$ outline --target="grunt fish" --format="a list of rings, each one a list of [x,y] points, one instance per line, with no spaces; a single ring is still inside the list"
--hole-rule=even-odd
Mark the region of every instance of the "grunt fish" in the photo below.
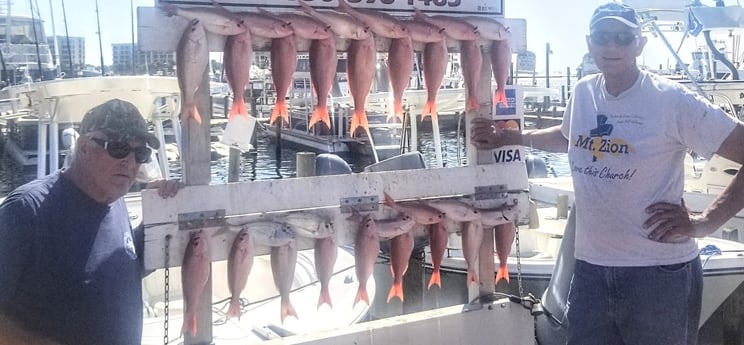
[[[273,247],[276,246],[282,246],[294,241],[295,237],[294,230],[287,224],[271,221],[256,221],[244,225],[252,232],[252,236],[256,244]]]
[[[215,1],[212,1],[213,7],[192,7],[186,8],[180,7],[170,4],[160,4],[158,7],[169,16],[177,15],[190,20],[190,21],[197,20],[202,23],[207,31],[224,36],[235,35],[245,31],[246,28],[242,20],[232,13],[224,8]]]
[[[413,18],[416,20],[425,22],[444,30],[445,35],[453,39],[462,41],[469,40],[469,41],[476,40],[479,36],[479,31],[477,27],[460,18],[442,15],[438,15],[430,16],[426,14],[418,8],[414,8],[415,13]]]
[[[289,117],[286,99],[287,93],[292,83],[294,73],[296,69],[297,59],[296,45],[294,36],[288,36],[286,37],[273,39],[270,52],[272,78],[276,92],[276,101],[270,119],[270,124],[273,125],[276,120],[281,117],[287,123],[289,123]]]
[[[333,275],[333,271],[337,257],[338,251],[337,241],[333,236],[315,240],[314,248],[315,264],[316,273],[321,286],[320,289],[320,294],[317,307],[319,308],[323,303],[327,303],[332,308],[333,306],[329,289],[329,282]]]
[[[499,268],[495,277],[494,283],[497,284],[500,279],[505,279],[508,284],[509,280],[509,275],[507,263],[508,257],[510,253],[512,244],[515,239],[515,230],[513,222],[508,223],[497,226],[495,234],[495,247],[499,260]]]
[[[407,27],[394,17],[384,12],[366,9],[356,9],[351,6],[344,0],[339,0],[338,10],[348,14],[368,27],[373,33],[382,37],[393,38],[405,38],[409,37]]]
[[[410,231],[416,223],[415,219],[410,215],[402,212],[399,216],[391,219],[375,220],[376,229],[380,238],[389,239]]]
[[[479,255],[480,246],[483,239],[483,228],[480,222],[465,222],[461,224],[461,234],[463,253],[465,259],[468,267],[467,280],[467,285],[474,284],[479,284],[479,279],[476,265]]]
[[[354,305],[363,300],[369,305],[370,303],[367,291],[367,283],[369,278],[372,274],[377,257],[380,249],[379,238],[375,226],[374,220],[368,216],[364,216],[358,221],[359,225],[356,233],[354,246],[355,266],[356,275],[359,286],[355,299]],[[354,220],[353,216],[348,219]]]
[[[476,41],[460,41],[460,49],[464,81],[467,91],[468,98],[466,104],[466,112],[473,110],[477,111],[480,107],[477,97],[478,97],[478,88],[480,80],[480,75],[482,64],[482,55],[480,47]]]
[[[298,37],[306,39],[325,39],[333,37],[333,33],[330,26],[321,21],[310,16],[296,13],[282,13],[280,14],[276,14],[276,16],[289,23],[294,31],[294,34]],[[259,8],[258,10],[263,13],[272,13],[270,12]]]
[[[511,60],[512,54],[510,45],[508,40],[503,40],[499,41],[493,41],[490,50],[491,65],[497,86],[493,101],[494,105],[500,103],[508,108],[508,104],[505,92],[506,85],[509,75],[509,70],[511,66]]]
[[[201,124],[201,116],[197,108],[196,101],[196,94],[199,89],[208,66],[209,54],[204,27],[200,20],[194,19],[184,32],[179,42],[176,55],[178,82],[181,93],[181,125],[185,127],[191,117],[199,124]]]
[[[333,223],[327,219],[311,212],[292,212],[281,218],[281,222],[282,222],[290,226],[296,235],[308,238],[326,238],[335,235],[335,229]]]
[[[346,14],[340,13],[333,11],[318,11],[314,9],[304,1],[298,1],[299,4],[303,12],[315,18],[328,25],[331,29],[339,38],[355,40],[364,40],[372,37],[368,27],[359,23],[359,21]]]
[[[405,25],[410,35],[411,39],[415,42],[431,43],[432,42],[439,42],[446,39],[446,37],[443,33],[445,29],[430,24],[425,22],[417,21],[402,21],[403,25]]]
[[[388,56],[388,72],[390,83],[392,87],[394,99],[392,112],[387,115],[387,121],[389,121],[396,116],[403,123],[403,108],[402,101],[404,93],[409,84],[411,74],[413,70],[413,58],[414,54],[411,37],[405,37],[403,38],[395,38],[391,40]]]
[[[427,201],[426,204],[444,213],[446,217],[459,222],[480,220],[481,216],[477,210],[469,204],[458,200],[444,199],[443,200]]]
[[[252,56],[252,45],[251,32],[247,30],[239,34],[226,37],[224,49],[224,64],[228,83],[233,92],[233,103],[230,111],[229,118],[231,119],[236,115],[241,115],[248,116],[248,114],[244,98],[244,94],[250,80],[250,71]]]
[[[190,238],[185,251],[182,267],[182,284],[184,300],[184,322],[182,327],[181,334],[189,332],[194,336],[197,332],[196,309],[200,302],[210,273],[210,260],[208,240],[201,231],[191,233]]]
[[[423,59],[423,69],[426,89],[427,91],[427,100],[422,112],[422,122],[427,115],[431,115],[432,121],[437,121],[437,115],[436,98],[445,75],[447,66],[448,54],[445,39],[437,42],[427,43],[424,48]]]
[[[386,192],[384,192],[384,204],[400,212],[411,215],[415,219],[417,223],[425,225],[438,223],[444,220],[445,216],[442,212],[422,202],[414,201],[401,203],[397,202]]]
[[[336,71],[338,59],[335,38],[330,37],[322,40],[312,40],[309,50],[309,59],[311,80],[317,99],[317,103],[314,108],[308,124],[309,129],[319,122],[323,122],[331,130],[331,123],[327,105],[328,97],[336,77]]]
[[[349,133],[353,138],[357,129],[361,127],[370,139],[372,136],[369,130],[367,116],[365,108],[366,99],[369,94],[376,71],[376,51],[374,38],[371,36],[363,40],[351,40],[347,54],[347,77],[349,88],[354,104],[354,111],[351,122]]]
[[[236,12],[234,15],[243,20],[247,29],[251,34],[267,38],[280,38],[292,35],[294,32],[293,28],[290,23],[280,18],[279,16],[265,10],[258,9],[259,12]]]
[[[236,317],[240,318],[241,313],[240,308],[240,296],[246,285],[254,260],[254,247],[251,232],[244,228],[236,236],[233,242],[227,263],[228,273],[228,285],[231,295],[230,306],[226,314],[226,318]]]
[[[293,316],[298,319],[297,313],[291,303],[290,298],[290,293],[292,286],[297,259],[297,251],[295,242],[293,241],[281,246],[275,246],[271,248],[270,258],[273,278],[275,285],[280,292],[281,306],[281,321],[283,323],[287,316]]]
[[[414,245],[414,240],[413,235],[409,232],[405,233],[395,237],[390,240],[391,271],[393,278],[393,282],[386,301],[389,303],[393,297],[397,297],[402,301],[404,301],[403,283],[403,278],[407,270],[409,261]]]
[[[446,249],[448,241],[448,233],[443,221],[440,223],[429,226],[429,230],[430,246],[433,270],[428,286],[428,290],[435,284],[441,288],[440,268]]]

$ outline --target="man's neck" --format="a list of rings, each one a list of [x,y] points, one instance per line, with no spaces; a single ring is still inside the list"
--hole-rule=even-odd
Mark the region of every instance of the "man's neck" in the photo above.
[[[604,75],[606,91],[613,96],[618,96],[623,92],[631,88],[635,83],[639,77],[640,71],[638,68],[633,68],[630,72],[620,75]]]

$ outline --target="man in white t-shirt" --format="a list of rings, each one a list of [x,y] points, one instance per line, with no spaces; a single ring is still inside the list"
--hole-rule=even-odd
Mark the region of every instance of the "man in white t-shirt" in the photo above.
[[[744,125],[705,99],[677,83],[639,69],[635,62],[648,40],[641,35],[641,26],[636,12],[624,4],[608,3],[597,8],[590,21],[590,33],[586,38],[589,52],[602,73],[585,77],[578,82],[568,103],[561,125],[522,133],[498,129],[489,119],[473,119],[471,140],[478,149],[491,149],[510,144],[519,144],[553,152],[568,152],[575,193],[576,217],[575,269],[569,295],[568,344],[696,344],[700,315],[702,284],[702,272],[695,237],[703,237],[715,231],[744,206],[744,173],[738,173],[729,185],[702,214],[691,215],[682,201],[684,182],[684,155],[689,150],[707,158],[717,154],[740,163],[744,162]]]

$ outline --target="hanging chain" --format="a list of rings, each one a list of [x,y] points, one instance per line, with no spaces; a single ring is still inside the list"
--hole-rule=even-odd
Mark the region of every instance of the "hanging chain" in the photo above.
[[[516,259],[517,257],[517,275],[518,281],[519,297],[524,297],[524,289],[522,281],[521,258],[520,247],[519,228],[516,217],[513,223],[515,230]]]
[[[167,345],[169,342],[169,337],[168,333],[169,329],[169,244],[171,237],[169,233],[165,238],[165,251],[164,255],[165,259],[164,268],[164,345]]]

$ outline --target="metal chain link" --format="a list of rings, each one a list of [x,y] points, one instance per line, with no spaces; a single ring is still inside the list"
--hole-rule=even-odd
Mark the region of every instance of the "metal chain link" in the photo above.
[[[517,267],[517,274],[518,282],[519,296],[524,298],[524,289],[522,281],[521,260],[520,245],[519,232],[519,228],[516,217],[513,224],[515,229],[515,243],[516,247]]]
[[[167,345],[169,342],[169,333],[168,335],[169,327],[169,243],[171,238],[171,234],[165,236],[165,251],[164,255],[165,259],[164,268],[165,272],[164,273],[164,345]]]

